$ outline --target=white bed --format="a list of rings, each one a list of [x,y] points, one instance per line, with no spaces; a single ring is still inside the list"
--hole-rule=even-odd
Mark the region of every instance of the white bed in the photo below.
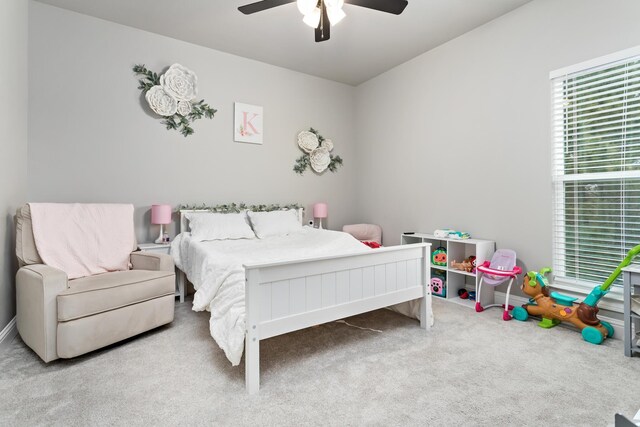
[[[184,281],[186,276],[195,288],[193,311],[211,311],[210,328],[211,334],[233,365],[238,365],[245,349],[246,384],[250,394],[259,391],[259,342],[264,339],[303,328],[403,302],[420,299],[419,310],[422,328],[428,329],[432,324],[431,303],[427,263],[429,252],[428,245],[422,244],[383,248],[372,250],[346,233],[303,227],[301,231],[284,236],[276,236],[259,239],[219,240],[199,242],[184,231],[177,236],[172,245],[171,252],[180,271],[179,280]],[[186,214],[194,211],[181,211],[181,230],[187,230]]]

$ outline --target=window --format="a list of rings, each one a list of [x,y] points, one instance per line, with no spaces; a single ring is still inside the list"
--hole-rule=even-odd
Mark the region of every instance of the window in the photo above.
[[[557,279],[590,288],[603,282],[632,248],[640,243],[640,49],[633,49],[563,70],[552,73],[552,132],[553,146],[554,226],[553,231],[554,269]],[[623,277],[619,277],[614,285],[621,285]]]

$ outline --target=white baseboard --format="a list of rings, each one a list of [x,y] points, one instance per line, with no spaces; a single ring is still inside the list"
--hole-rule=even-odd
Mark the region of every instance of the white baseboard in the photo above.
[[[0,351],[3,350],[10,345],[13,340],[17,334],[16,319],[14,316],[11,320],[0,333]]]
[[[520,306],[529,302],[528,298],[512,294],[509,298],[510,305],[516,306]],[[500,304],[504,304],[506,299],[506,294],[502,292],[495,292],[494,294],[495,302]]]

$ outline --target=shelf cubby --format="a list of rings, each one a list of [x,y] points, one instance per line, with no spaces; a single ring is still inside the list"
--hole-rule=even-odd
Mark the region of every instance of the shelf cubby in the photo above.
[[[401,234],[401,244],[422,243],[430,243],[432,254],[439,246],[447,249],[447,266],[438,266],[431,263],[431,259],[429,259],[431,271],[438,270],[445,276],[447,289],[446,298],[440,297],[454,303],[473,308],[476,302],[468,299],[461,299],[458,295],[458,290],[463,288],[469,291],[476,291],[479,279],[477,274],[456,269],[450,266],[452,261],[460,262],[471,256],[476,256],[476,264],[479,265],[485,261],[490,260],[495,250],[495,242],[487,240],[475,239],[454,239],[438,238],[431,234],[421,233]],[[485,286],[483,291],[481,304],[485,305],[492,304],[494,300],[493,292],[494,288],[490,286]]]

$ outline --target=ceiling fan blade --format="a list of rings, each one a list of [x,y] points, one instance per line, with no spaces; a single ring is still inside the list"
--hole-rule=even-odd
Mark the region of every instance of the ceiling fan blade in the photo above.
[[[325,41],[330,39],[330,29],[331,25],[330,24],[326,7],[323,1],[322,6],[322,13],[320,21],[318,26],[315,30],[315,41],[320,42]]]
[[[264,0],[238,7],[238,10],[245,14],[251,14],[272,8],[291,3],[295,2],[297,0]]]
[[[408,4],[408,1],[404,0],[345,0],[345,3],[358,6],[398,15],[402,13]]]

